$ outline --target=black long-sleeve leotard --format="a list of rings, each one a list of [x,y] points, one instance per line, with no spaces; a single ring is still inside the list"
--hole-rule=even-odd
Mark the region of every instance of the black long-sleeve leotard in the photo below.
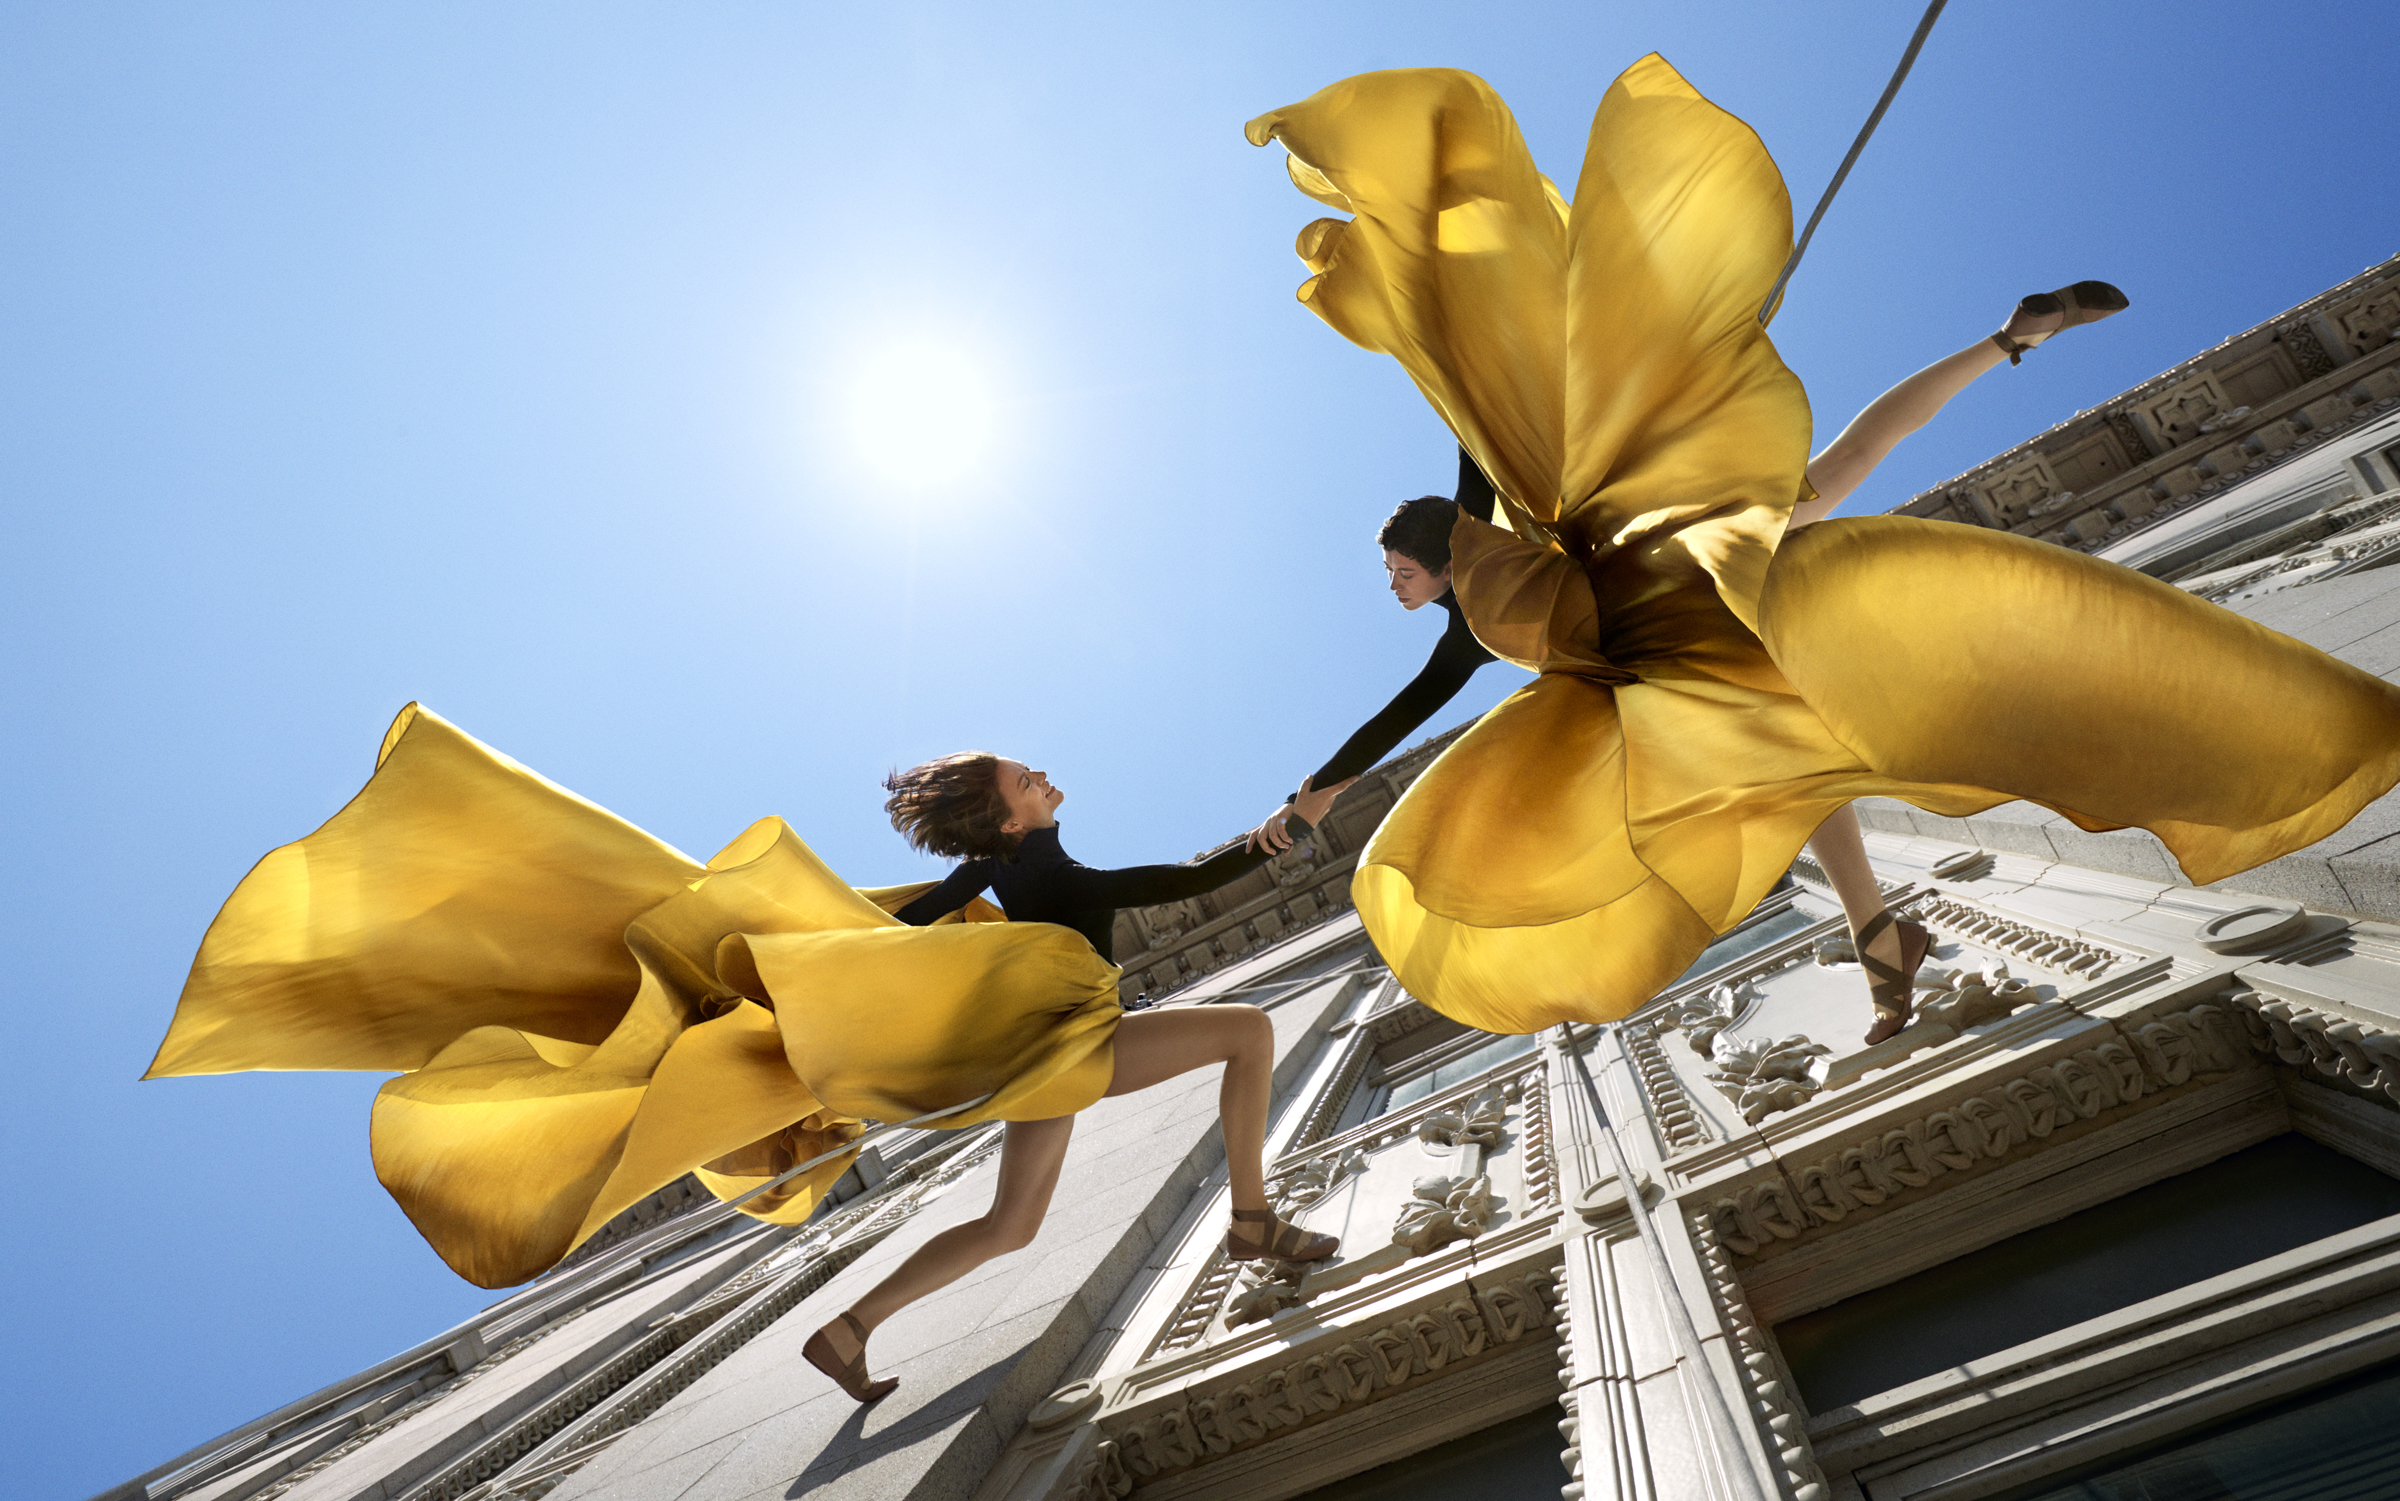
[[[1387,705],[1353,734],[1311,779],[1310,786],[1323,789],[1374,766],[1457,695],[1480,666],[1498,659],[1474,638],[1452,591],[1446,591],[1438,602],[1449,618],[1424,668]],[[1496,500],[1494,486],[1462,447],[1459,458],[1458,506],[1481,521],[1491,521]]]
[[[979,857],[963,861],[940,884],[898,909],[894,916],[911,925],[926,926],[962,907],[988,888],[1012,921],[1050,922],[1073,928],[1089,941],[1101,958],[1113,963],[1113,925],[1117,910],[1186,899],[1220,887],[1272,859],[1272,852],[1237,845],[1193,863],[1093,869],[1076,861],[1062,849],[1056,825],[1025,833],[1013,860]]]

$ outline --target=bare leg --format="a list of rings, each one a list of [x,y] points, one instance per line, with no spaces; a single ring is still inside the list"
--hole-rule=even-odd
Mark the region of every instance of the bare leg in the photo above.
[[[1844,910],[1854,941],[1872,920],[1887,910],[1879,886],[1864,851],[1862,835],[1852,806],[1846,804],[1824,820],[1809,841],[1809,848],[1826,874]],[[1902,923],[1886,923],[1871,944],[1861,945],[1861,952],[1896,970],[1904,969],[1906,958]],[[1894,1035],[1906,1025],[1908,1013],[1904,1006],[1897,1013],[1878,1009],[1866,1039],[1871,1043]]]
[[[1211,1063],[1225,1064],[1219,1106],[1235,1209],[1266,1209],[1263,1179],[1263,1150],[1272,1083],[1273,1027],[1263,1010],[1234,1005],[1137,1013],[1120,1020],[1114,1039],[1115,1069],[1107,1096],[1130,1093]],[[984,1216],[936,1234],[847,1311],[870,1332],[907,1304],[928,1295],[995,1257],[1023,1247],[1034,1240],[1055,1191],[1074,1117],[1008,1123],[993,1206]],[[840,1362],[856,1357],[861,1344],[839,1318],[819,1330]]]
[[[1793,529],[1824,518],[1869,475],[1902,439],[1927,424],[1949,401],[1981,375],[2008,359],[1988,337],[1911,375],[1870,403],[1808,466],[1807,477],[1818,498],[1794,508],[1790,525]]]
[[[1147,1011],[1124,1017],[1115,1034],[1116,1064],[1108,1096],[1134,1092],[1199,1067],[1224,1063],[1219,1105],[1233,1208],[1254,1211],[1268,1208],[1263,1179],[1263,1155],[1272,1084],[1273,1025],[1262,1009],[1242,1005],[1212,1005],[1184,1009]]]
[[[937,1233],[847,1311],[870,1332],[899,1309],[947,1285],[987,1261],[1030,1244],[1038,1232],[1054,1193],[1075,1118],[1067,1117],[1007,1123],[993,1204],[984,1216]],[[838,1317],[819,1331],[831,1344],[837,1359],[846,1362],[859,1354],[860,1342]]]

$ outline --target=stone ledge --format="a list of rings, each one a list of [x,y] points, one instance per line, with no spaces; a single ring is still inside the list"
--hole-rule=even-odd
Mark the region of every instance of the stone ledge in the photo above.
[[[2179,886],[2191,886],[2160,841],[2144,830],[2087,833],[2058,815],[2028,802],[2012,802],[1962,820],[1922,811],[1895,799],[1869,798],[1854,803],[1862,828],[1899,835],[1927,837]],[[2378,921],[2400,921],[2400,833],[2373,837],[2400,813],[2400,793],[2371,804],[2352,824],[2368,839],[2364,844],[2341,835],[2211,885],[2208,890],[2297,901],[2317,911]]]

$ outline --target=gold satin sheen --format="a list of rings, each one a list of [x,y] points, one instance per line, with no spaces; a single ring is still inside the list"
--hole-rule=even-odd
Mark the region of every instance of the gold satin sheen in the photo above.
[[[2195,882],[2211,882],[2325,837],[2400,778],[2400,693],[2379,680],[2158,581],[2062,548],[1987,530],[1892,516],[1831,521],[1783,534],[1804,483],[1811,427],[1806,397],[1755,317],[1791,246],[1790,201],[1762,142],[1652,54],[1618,77],[1597,109],[1571,206],[1535,168],[1507,107],[1480,78],[1443,68],[1363,74],[1249,123],[1252,143],[1283,142],[1296,186],[1351,218],[1317,220],[1301,232],[1302,302],[1350,340],[1396,358],[1500,490],[1502,528],[1462,516],[1453,535],[1454,590],[1486,647],[1541,675],[1470,729],[1409,790],[1362,854],[1353,893],[1369,932],[1410,992],[1454,1018],[1497,1033],[1621,1017],[1671,982],[1771,888],[1824,817],[1857,796],[1891,796],[1955,817],[2022,796],[2095,830],[2139,825],[2159,835]]]
[[[262,1069],[402,1070],[379,1093],[369,1133],[378,1176],[441,1256],[470,1282],[499,1288],[542,1272],[617,1213],[689,1171],[725,1200],[862,1133],[862,1121],[904,1119],[993,1094],[941,1126],[1071,1115],[1102,1095],[1112,1076],[1118,971],[1069,928],[1008,922],[986,901],[924,929],[898,923],[888,913],[926,888],[850,889],[777,818],[762,819],[704,866],[411,704],[393,724],[367,787],[312,836],[270,852],[234,890],[207,933],[149,1077]],[[796,1224],[852,1162],[844,1155],[745,1207],[763,1219]]]

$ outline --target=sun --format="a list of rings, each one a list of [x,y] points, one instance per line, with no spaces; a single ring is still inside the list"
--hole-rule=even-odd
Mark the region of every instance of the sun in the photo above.
[[[990,453],[997,430],[994,393],[988,373],[963,349],[930,342],[909,342],[883,347],[860,362],[850,389],[851,425],[861,458],[875,471],[898,483],[923,486],[954,480],[973,470]]]

